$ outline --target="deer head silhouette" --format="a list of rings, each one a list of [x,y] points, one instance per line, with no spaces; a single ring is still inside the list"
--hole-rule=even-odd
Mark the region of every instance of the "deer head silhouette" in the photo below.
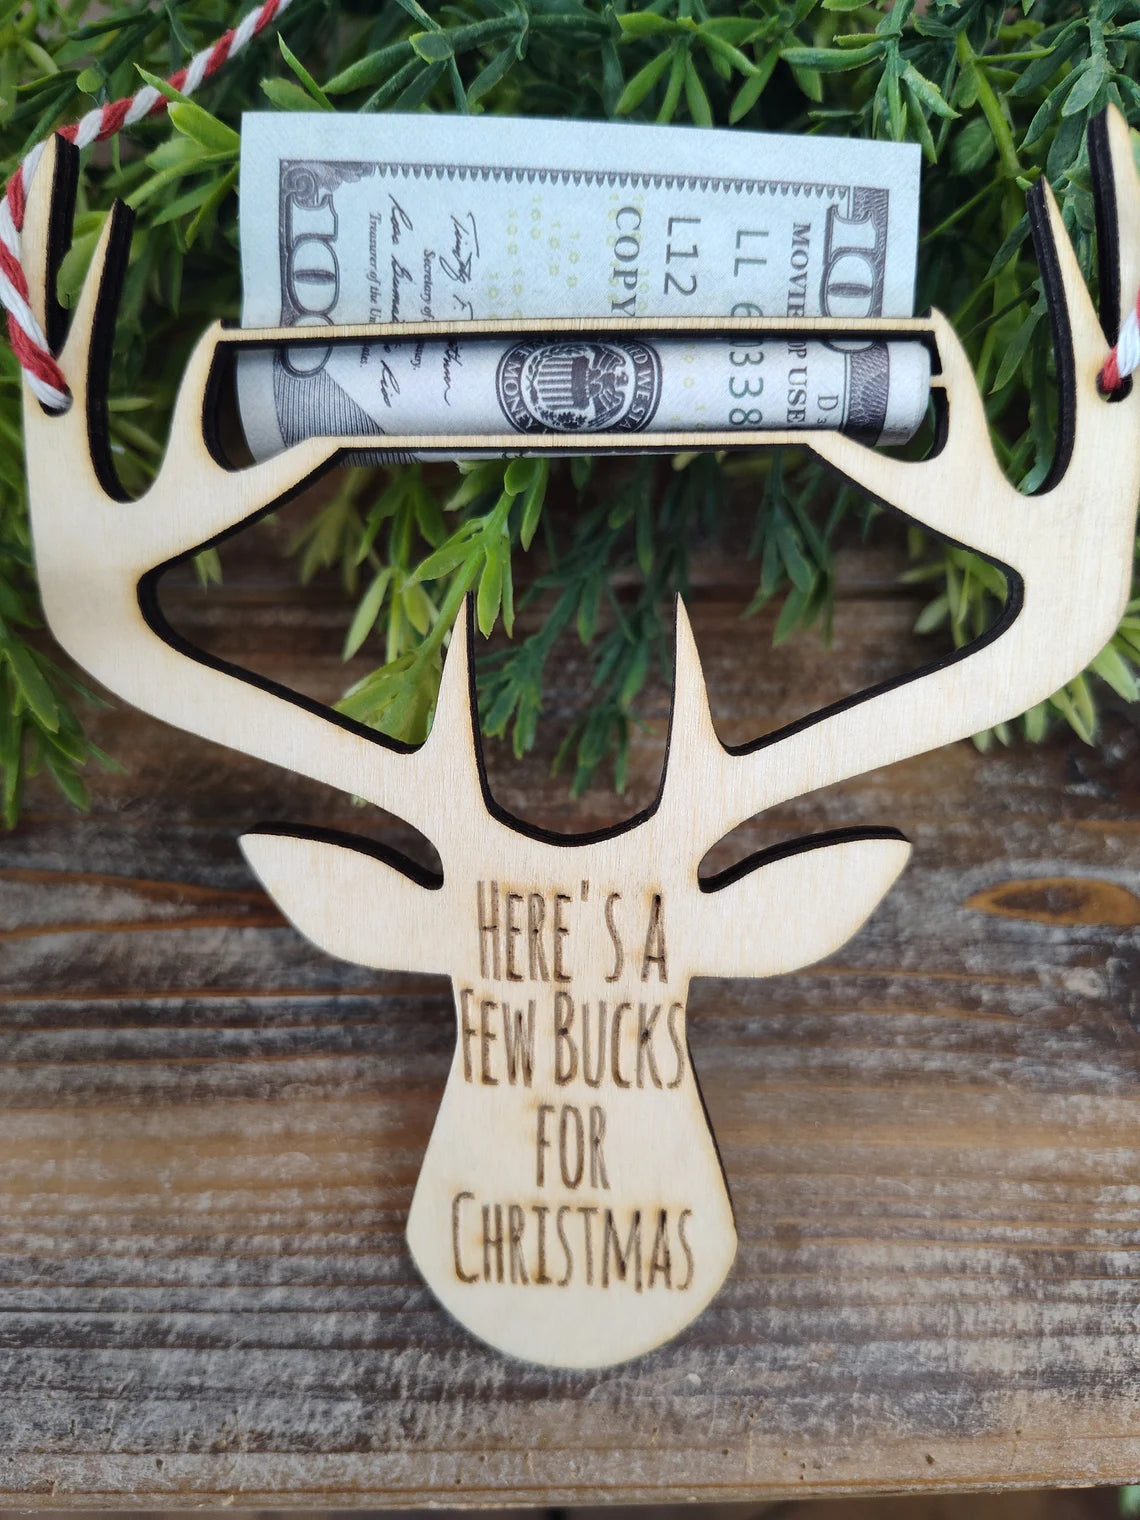
[[[163,720],[347,791],[407,820],[437,843],[442,876],[358,838],[274,828],[245,835],[245,856],[292,922],[328,953],[371,967],[449,973],[455,991],[457,1038],[451,1071],[410,1210],[407,1239],[423,1276],[449,1311],[490,1344],[528,1360],[568,1367],[600,1367],[647,1351],[684,1328],[719,1290],[736,1252],[731,1204],[689,1056],[685,1008],[692,975],[764,977],[803,966],[835,950],[862,924],[901,871],[910,847],[896,831],[861,829],[797,839],[702,881],[697,867],[711,846],[739,823],[776,804],[1009,719],[1071,680],[1110,639],[1128,595],[1140,467],[1140,400],[1100,398],[1095,381],[1105,342],[1047,185],[1030,192],[1031,219],[1054,324],[1061,420],[1054,473],[1038,496],[1026,499],[1006,481],[989,444],[985,413],[964,351],[945,320],[848,324],[844,331],[919,336],[936,347],[944,427],[934,454],[919,464],[884,457],[839,434],[663,436],[656,446],[718,448],[796,440],[887,505],[998,563],[1010,586],[1005,612],[985,637],[909,677],[870,689],[737,751],[717,740],[684,607],[677,604],[676,673],[667,762],[656,802],[624,825],[593,836],[555,837],[507,815],[492,801],[482,769],[471,674],[472,621],[451,643],[433,729],[413,752],[190,646],[165,622],[154,589],[164,568],[277,505],[354,442],[315,438],[251,468],[229,470],[202,443],[212,377],[222,348],[304,341],[295,330],[207,331],[189,360],[162,469],[142,500],[120,501],[105,443],[105,370],[128,220],[120,208],[108,222],[59,358],[76,400],[67,415],[50,415],[24,394],[31,511],[44,608],[58,641],[113,692]],[[1102,250],[1102,296],[1110,338],[1140,275],[1140,198],[1124,121],[1113,113],[1092,132]],[[37,314],[58,319],[50,294],[67,204],[68,164],[60,147],[45,156],[29,202],[24,242]],[[836,333],[843,323],[737,319],[673,325],[692,330]],[[508,450],[517,439],[433,439],[427,445]],[[384,336],[377,328],[321,328],[320,343]],[[592,437],[597,450],[630,448],[628,433]],[[534,331],[589,331],[588,323],[541,323]],[[465,332],[501,331],[506,324],[467,324]]]

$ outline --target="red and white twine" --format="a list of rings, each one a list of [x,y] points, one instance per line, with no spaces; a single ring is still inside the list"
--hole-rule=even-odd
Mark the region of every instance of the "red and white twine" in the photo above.
[[[65,380],[49,349],[44,332],[29,304],[29,291],[20,256],[20,233],[24,221],[26,197],[45,145],[41,142],[30,150],[9,181],[0,208],[0,301],[8,313],[8,338],[35,395],[49,410],[65,411],[72,400]],[[193,57],[188,65],[170,77],[168,84],[188,97],[286,9],[291,0],[264,0],[237,25]],[[157,88],[147,85],[131,96],[94,108],[75,123],[59,129],[59,135],[81,148],[116,135],[120,130],[167,109],[168,100]],[[1100,370],[1101,390],[1111,394],[1140,366],[1140,293],[1122,325],[1118,339]]]
[[[65,411],[72,401],[67,384],[47,345],[45,334],[29,303],[29,290],[20,255],[20,233],[24,223],[26,197],[45,146],[42,142],[30,150],[9,180],[0,208],[0,301],[7,311],[9,340],[36,397],[50,410]],[[180,93],[189,96],[286,9],[291,0],[264,0],[237,25],[200,52],[166,82]],[[114,137],[123,128],[165,111],[170,103],[156,87],[147,85],[134,95],[93,108],[77,122],[59,129],[59,135],[80,148]]]
[[[1101,369],[1099,378],[1101,388],[1106,394],[1116,391],[1127,377],[1140,367],[1140,292],[1138,292],[1136,302],[1123,321],[1117,341]]]

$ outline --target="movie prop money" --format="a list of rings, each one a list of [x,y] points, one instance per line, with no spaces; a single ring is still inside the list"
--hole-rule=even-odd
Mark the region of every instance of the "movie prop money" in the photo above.
[[[243,121],[242,198],[243,325],[248,327],[572,317],[619,325],[630,317],[908,317],[912,308],[918,201],[918,151],[911,146],[603,124],[395,116],[355,117],[252,115]],[[926,411],[930,364],[922,346],[772,340],[761,343],[621,341],[616,329],[607,341],[316,346],[242,355],[237,379],[243,423],[255,457],[267,457],[308,436],[471,432],[520,433],[520,452],[535,452],[542,432],[675,431],[679,429],[835,427],[868,441],[899,442],[911,435]]]
[[[328,354],[318,385],[280,386],[274,420],[285,446],[312,434],[382,434],[517,433],[519,452],[529,452],[544,432],[641,432],[652,449],[654,433],[764,428],[839,428],[870,443],[903,443],[912,436],[925,414],[930,376],[930,356],[921,344],[901,342],[843,345],[809,341],[611,339],[563,338],[546,341],[394,342],[334,347]]]

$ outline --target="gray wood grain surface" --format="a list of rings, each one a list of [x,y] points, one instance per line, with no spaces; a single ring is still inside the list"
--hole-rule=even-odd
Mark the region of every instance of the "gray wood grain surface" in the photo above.
[[[697,983],[689,1010],[693,1053],[737,1208],[741,1252],[724,1291],[688,1333],[648,1358],[601,1374],[548,1373],[484,1350],[439,1309],[411,1265],[401,1232],[455,1038],[449,990],[441,979],[379,974],[329,961],[287,928],[243,867],[234,836],[257,818],[372,826],[348,801],[120,710],[97,715],[96,736],[129,770],[96,780],[93,810],[78,817],[38,783],[19,829],[0,841],[0,1501],[13,1506],[410,1506],[418,1504],[575,1504],[1126,1481],[1140,1476],[1140,737],[1125,713],[1110,717],[1100,752],[1063,739],[983,756],[962,745],[789,805],[737,832],[719,860],[806,829],[893,822],[916,842],[912,866],[863,932],[828,963],[782,980]],[[740,621],[748,574],[730,554],[701,557],[691,607],[721,734],[736,741],[915,662],[914,602],[899,594],[887,550],[845,557],[833,654],[809,635],[771,653],[769,620]],[[180,627],[241,661],[325,698],[342,689],[343,600],[334,585],[295,590],[257,545],[233,552],[229,585],[204,597],[183,583],[167,599]],[[557,827],[583,827],[630,812],[656,789],[668,693],[651,691],[624,800],[600,788],[576,805],[544,770],[583,689],[583,661],[570,644],[552,669],[551,722],[540,753],[520,767],[496,744],[488,751],[493,789],[502,804]]]

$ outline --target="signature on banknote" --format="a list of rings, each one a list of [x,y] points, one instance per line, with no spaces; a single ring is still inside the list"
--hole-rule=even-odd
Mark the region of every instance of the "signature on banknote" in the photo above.
[[[473,262],[479,253],[478,233],[474,213],[469,211],[461,217],[451,213],[452,244],[447,253],[440,256],[440,267],[449,278],[458,283],[471,283]]]

